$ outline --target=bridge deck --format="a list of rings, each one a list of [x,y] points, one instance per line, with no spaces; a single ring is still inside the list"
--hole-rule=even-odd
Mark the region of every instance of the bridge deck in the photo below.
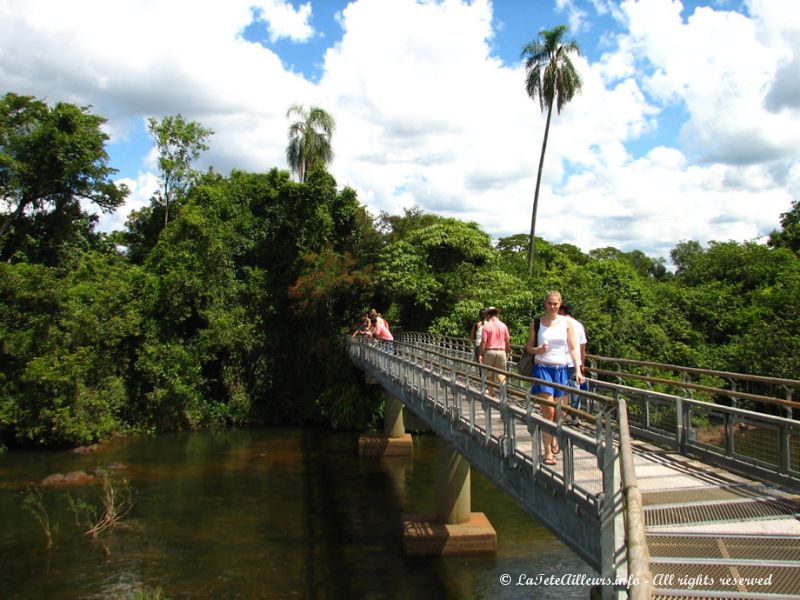
[[[800,496],[778,485],[748,478],[643,440],[633,440],[634,463],[643,504],[651,567],[657,598],[800,598]],[[493,447],[499,461],[515,458],[532,472],[538,482],[550,487],[549,481],[562,483],[559,495],[576,506],[579,514],[594,506],[599,509],[604,487],[604,475],[598,452],[602,431],[586,421],[576,428],[561,421],[556,430],[561,448],[554,466],[544,465],[533,445],[545,427],[535,402],[529,407],[537,422],[526,416],[527,406],[516,390],[505,407],[499,400],[481,395],[481,382],[463,372],[453,372],[447,377],[424,362],[412,365],[417,374],[395,372],[399,363],[385,363],[384,386],[409,398],[417,398],[411,406],[425,422],[434,422],[433,415],[447,416],[452,427],[465,430],[484,447]],[[506,482],[502,487],[524,504],[531,500]],[[544,523],[562,537],[558,520]],[[564,540],[580,554],[575,538]]]

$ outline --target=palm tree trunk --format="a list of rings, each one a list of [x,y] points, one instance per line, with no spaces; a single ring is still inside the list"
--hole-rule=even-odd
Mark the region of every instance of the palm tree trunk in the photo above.
[[[538,170],[533,207],[531,223],[531,229],[528,250],[528,276],[530,277],[533,272],[534,249],[535,229],[537,216],[539,195],[545,154],[547,145],[553,105],[553,98],[551,98],[549,104],[543,141]]]

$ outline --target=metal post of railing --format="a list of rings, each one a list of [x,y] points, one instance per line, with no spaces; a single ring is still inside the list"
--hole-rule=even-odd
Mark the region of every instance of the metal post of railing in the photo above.
[[[503,434],[501,448],[502,455],[507,457],[513,453],[513,447],[514,429],[513,418],[509,407],[507,390],[508,380],[502,383],[499,390],[500,400],[500,415],[503,422]]]
[[[469,431],[471,436],[474,433],[476,413],[475,404],[476,399],[474,394],[470,394],[467,389],[467,396],[469,403]],[[481,399],[484,395],[486,390],[486,371],[484,369],[481,375]]]
[[[450,389],[452,397],[451,409],[454,421],[457,422],[460,420],[461,410],[457,385],[457,379],[455,369],[450,370]]]
[[[734,443],[734,435],[735,415],[726,412],[724,415],[725,443],[725,456],[732,458],[735,450]]]
[[[563,469],[564,485],[566,490],[570,492],[573,488],[575,479],[574,447],[572,442],[572,438],[568,436],[559,441],[560,446],[563,457]]]
[[[685,386],[681,388],[688,399],[693,399],[692,391],[691,388]],[[686,384],[691,384],[691,380],[688,373],[681,373],[681,380]]]
[[[737,388],[738,387],[736,381],[732,379],[728,379],[730,386],[731,391],[734,392],[738,391]],[[734,395],[729,395],[728,397],[731,401],[731,406],[735,408],[737,407],[737,397]]]
[[[676,398],[675,406],[676,410],[676,440],[679,452],[683,453],[685,451],[687,439],[686,440],[687,431],[684,425],[685,421],[684,416],[684,404],[681,398]]]
[[[791,451],[790,440],[791,430],[789,426],[781,425],[778,430],[779,438],[779,472],[788,476],[791,463],[790,455]]]
[[[625,499],[625,531],[629,582],[637,582],[630,587],[629,596],[630,600],[649,600],[652,596],[652,577],[649,565],[649,552],[646,541],[642,500],[634,465],[628,420],[626,400],[620,399],[618,406],[619,440],[622,485]]]
[[[622,558],[625,542],[623,518],[618,506],[622,503],[622,493],[617,465],[618,453],[613,441],[613,422],[610,414],[603,410],[595,422],[595,432],[597,443],[597,464],[602,474],[602,493],[598,499],[600,523],[600,561],[599,570],[602,577],[606,578],[619,579],[626,575],[627,562]],[[618,591],[611,584],[601,588],[601,597],[605,600],[619,597]]]
[[[615,368],[616,366],[616,371],[621,374],[623,373],[622,369],[622,365],[619,363],[614,363]],[[618,375],[616,378],[617,379],[617,383],[622,384],[624,383],[622,377]]]
[[[788,386],[783,386],[786,394],[786,400],[791,402],[793,398],[793,389]],[[785,408],[787,414],[786,415],[787,418],[792,419],[793,417],[793,408],[788,404]]]
[[[484,430],[485,432],[484,443],[488,446],[491,440],[493,432],[492,421],[492,407],[491,396],[487,395],[482,396],[481,403],[484,410]],[[497,386],[497,382],[495,379],[495,386]]]

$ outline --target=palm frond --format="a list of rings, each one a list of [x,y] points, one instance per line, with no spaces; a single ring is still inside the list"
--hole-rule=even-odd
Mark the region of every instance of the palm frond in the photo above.
[[[335,130],[335,121],[331,115],[321,108],[313,106],[307,109],[301,105],[293,105],[287,112],[287,118],[297,114],[299,120],[290,124],[288,132],[288,143],[286,151],[287,161],[292,171],[298,175],[298,179],[302,182],[306,181],[307,177],[315,168],[322,167],[331,162],[333,158],[333,152],[331,143],[333,131]]]

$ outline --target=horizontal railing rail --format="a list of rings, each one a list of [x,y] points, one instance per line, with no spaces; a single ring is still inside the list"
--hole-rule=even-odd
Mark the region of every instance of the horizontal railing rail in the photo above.
[[[800,408],[800,401],[792,400],[796,395],[800,395],[800,380],[748,374],[655,362],[587,354],[587,362],[595,370],[604,375],[619,377],[629,376],[654,383],[671,385],[711,393],[716,393],[733,399],[737,398],[778,405],[790,408]],[[404,332],[402,336],[408,336],[416,341],[426,342],[435,339],[437,346],[471,352],[474,346],[470,339],[419,332]],[[622,366],[651,369],[683,375],[683,379],[671,379],[623,370]],[[783,393],[779,395],[756,394],[743,390],[737,389],[741,384],[756,383],[774,389],[780,389]],[[693,382],[688,379],[689,375],[712,377],[725,380],[731,384],[730,388],[717,387]],[[511,344],[513,357],[519,357],[524,347],[523,345]],[[602,362],[617,365],[617,370],[599,369]]]
[[[748,400],[762,404],[776,406],[791,410],[800,408],[800,402],[755,394],[743,391],[723,389],[682,380],[669,379],[629,372],[622,373],[618,371],[612,371],[600,369],[595,366],[587,367],[594,375],[605,376],[621,380],[628,379],[640,380],[647,383],[673,387],[690,392],[685,395],[690,398],[692,390],[706,393],[735,401],[740,400]]]
[[[800,390],[800,380],[781,378],[766,376],[692,367],[632,359],[617,358],[591,354],[587,354],[587,358],[594,360],[598,363],[607,362],[622,365],[650,368],[691,374],[712,376],[724,379],[760,383],[777,386],[786,386]]]
[[[570,393],[585,399],[586,412],[559,405],[557,411],[587,418],[589,414],[616,412],[615,402],[621,398],[626,400],[631,433],[638,437],[667,445],[681,452],[696,455],[713,464],[718,464],[757,478],[786,484],[795,489],[800,488],[800,420],[709,402],[682,395],[600,379],[597,375],[610,373],[587,367],[591,392],[569,389]],[[415,332],[404,333],[402,338],[419,347],[454,354],[465,360],[474,360],[473,347],[471,340]],[[630,379],[645,380],[658,384],[665,383],[682,390],[688,383],[627,373]],[[795,403],[780,399],[751,395],[741,392],[740,398],[769,402],[792,409]],[[535,380],[511,373],[509,389],[523,389]]]

